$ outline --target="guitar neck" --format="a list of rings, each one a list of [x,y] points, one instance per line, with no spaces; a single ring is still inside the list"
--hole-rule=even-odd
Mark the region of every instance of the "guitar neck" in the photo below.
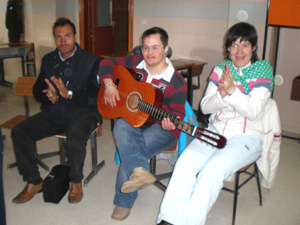
[[[142,111],[151,116],[161,121],[165,118],[169,118],[176,128],[189,134],[190,135],[192,135],[194,130],[195,130],[195,126],[189,124],[178,118],[177,117],[176,115],[169,113],[166,112],[142,100],[139,100],[139,103],[137,108],[141,111]]]
[[[200,128],[185,122],[177,117],[177,116],[170,113],[168,113],[140,99],[137,108],[141,111],[142,111],[151,116],[161,121],[165,118],[169,118],[176,128],[188,134],[189,135],[193,136],[202,141],[217,148],[222,148],[224,147],[226,143],[226,138],[218,134],[202,128]]]

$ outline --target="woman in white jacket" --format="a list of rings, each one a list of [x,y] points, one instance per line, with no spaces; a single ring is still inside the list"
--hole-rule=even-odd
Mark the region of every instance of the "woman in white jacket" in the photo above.
[[[196,139],[186,148],[176,163],[172,177],[165,193],[157,220],[158,224],[191,225],[204,225],[207,215],[215,202],[223,186],[224,180],[241,168],[255,161],[260,157],[262,150],[262,142],[259,136],[263,133],[262,120],[262,115],[267,101],[271,95],[273,87],[273,74],[272,69],[268,61],[257,60],[257,32],[252,25],[243,22],[234,25],[227,32],[225,45],[227,53],[226,59],[215,67],[209,78],[209,83],[204,97],[201,102],[201,108],[204,114],[210,114],[208,129],[227,137],[227,145],[221,150],[215,149]]]

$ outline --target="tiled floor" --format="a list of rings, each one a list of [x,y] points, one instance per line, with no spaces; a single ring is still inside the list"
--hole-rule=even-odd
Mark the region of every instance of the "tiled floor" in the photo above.
[[[134,206],[129,217],[123,222],[114,221],[110,218],[113,208],[114,186],[118,167],[114,162],[114,155],[115,147],[110,128],[110,120],[105,120],[103,126],[103,135],[97,138],[98,146],[98,161],[105,159],[105,165],[84,190],[84,199],[78,204],[69,204],[66,195],[59,204],[45,203],[42,194],[38,194],[30,201],[24,204],[15,204],[10,201],[21,191],[25,184],[15,167],[8,172],[6,165],[14,161],[14,157],[9,130],[1,129],[8,139],[4,143],[4,157],[3,168],[5,199],[8,225],[86,225],[112,225],[116,224],[131,225],[154,225],[162,197],[164,193],[153,185],[139,192],[139,197]],[[262,190],[263,198],[263,206],[259,206],[256,184],[253,180],[241,190],[239,195],[236,225],[300,225],[300,219],[300,145],[295,140],[283,139],[281,149],[281,159],[274,188],[269,191],[265,189]],[[0,124],[15,116],[24,113],[23,97],[14,96],[13,89],[0,86]],[[207,225],[231,225],[233,194],[222,191],[207,219]],[[38,142],[38,152],[46,152],[57,150],[59,141],[53,137]],[[91,170],[91,158],[88,144],[84,172],[86,176]],[[158,172],[172,169],[166,161],[158,161]],[[30,115],[40,110],[38,104],[30,97]],[[43,161],[51,167],[59,163],[59,157],[56,156]],[[7,75],[5,79],[15,82],[17,76]],[[41,175],[44,177],[48,174],[40,168]]]

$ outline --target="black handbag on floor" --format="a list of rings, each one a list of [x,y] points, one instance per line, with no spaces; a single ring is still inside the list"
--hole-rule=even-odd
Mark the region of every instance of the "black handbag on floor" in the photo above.
[[[43,186],[43,197],[45,202],[49,202],[58,204],[60,201],[64,196],[68,190],[69,189],[69,185],[70,179],[68,175],[69,173],[69,166],[65,165],[55,165],[51,170],[48,176],[44,179]]]

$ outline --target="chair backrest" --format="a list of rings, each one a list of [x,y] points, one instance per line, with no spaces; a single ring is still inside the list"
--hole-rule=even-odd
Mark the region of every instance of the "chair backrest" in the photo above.
[[[132,51],[132,54],[135,55],[142,55],[142,49],[141,47],[143,46],[139,45],[135,47],[134,47]],[[166,56],[168,57],[166,58],[171,58],[172,54],[172,49],[169,45],[169,48]]]
[[[37,79],[36,77],[18,77],[16,85],[14,92],[16,95],[33,96],[33,92],[32,90],[35,83]]]
[[[184,121],[196,127],[198,127],[198,123],[197,118],[194,112],[194,111],[188,102],[189,101],[186,101],[185,108],[185,113]],[[182,152],[183,152],[186,147],[186,146],[195,138],[189,135],[184,132],[181,132],[178,143],[178,158]]]
[[[35,83],[37,78],[35,77],[18,77],[15,89],[14,91],[16,95],[23,95],[24,97],[25,111],[25,115],[18,115],[2,124],[1,123],[1,127],[8,128],[6,129],[11,129],[21,122],[25,120],[29,115],[29,111],[28,96],[33,96],[33,86]]]

